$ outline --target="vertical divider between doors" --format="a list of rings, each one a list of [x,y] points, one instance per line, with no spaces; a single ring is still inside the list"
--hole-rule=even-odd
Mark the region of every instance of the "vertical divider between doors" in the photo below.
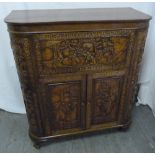
[[[87,80],[86,75],[82,75],[82,81],[81,85],[82,91],[81,96],[82,94],[81,101],[81,127],[83,130],[86,129],[86,99],[87,85]]]
[[[87,129],[90,128],[91,122],[91,112],[92,98],[92,75],[91,74],[87,74],[86,77],[86,89],[87,87],[86,91],[87,89],[86,96],[86,127]]]

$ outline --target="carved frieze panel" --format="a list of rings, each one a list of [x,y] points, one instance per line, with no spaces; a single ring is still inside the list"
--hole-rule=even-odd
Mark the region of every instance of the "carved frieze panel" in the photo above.
[[[35,45],[37,53],[37,57],[38,61],[37,61],[40,74],[48,73],[62,73],[80,71],[86,70],[87,67],[91,68],[92,67],[100,65],[100,66],[123,67],[129,64],[129,62],[133,40],[134,30],[119,30],[117,31],[110,31],[88,32],[71,32],[61,33],[41,34],[37,34],[34,39],[35,41]],[[102,68],[104,67],[99,67]]]

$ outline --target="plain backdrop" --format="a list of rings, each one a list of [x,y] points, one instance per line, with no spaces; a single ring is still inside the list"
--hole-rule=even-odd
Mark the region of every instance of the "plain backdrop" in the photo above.
[[[9,35],[7,31],[7,27],[4,22],[4,18],[13,10],[38,9],[59,9],[64,8],[62,9],[75,8],[101,8],[124,7],[132,7],[136,9],[146,13],[152,16],[153,18],[150,23],[150,25],[144,53],[142,61],[141,66],[139,77],[140,88],[138,96],[138,104],[148,104],[155,114],[155,41],[154,43],[155,37],[155,3],[118,3],[120,2],[114,3],[115,2],[107,3],[83,3],[78,3],[0,3],[0,108],[10,112],[19,113],[25,113],[25,108],[22,95],[18,78],[15,64],[10,44]]]

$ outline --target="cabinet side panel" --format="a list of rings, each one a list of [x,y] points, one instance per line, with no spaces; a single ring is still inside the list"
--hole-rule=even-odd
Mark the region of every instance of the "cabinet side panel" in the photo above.
[[[144,51],[145,43],[147,35],[148,28],[144,28],[146,29],[140,29],[136,31],[135,46],[134,44],[132,59],[132,64],[130,68],[128,82],[128,87],[127,85],[128,91],[126,98],[128,99],[127,102],[124,113],[123,122],[126,122],[131,119],[131,112],[134,105],[137,89],[138,83],[137,85],[139,72],[140,67],[140,63],[142,59],[142,56]]]
[[[32,46],[30,37],[22,35],[12,34],[10,32],[11,46],[13,51],[14,57],[16,64],[18,75],[19,78],[22,91],[25,105],[27,113],[28,121],[29,121],[30,131],[36,135],[41,135],[42,131],[41,130],[41,121],[38,121],[39,112],[37,106],[38,106],[37,96],[35,92],[35,83],[33,67],[32,60],[31,61],[32,55],[31,48]]]

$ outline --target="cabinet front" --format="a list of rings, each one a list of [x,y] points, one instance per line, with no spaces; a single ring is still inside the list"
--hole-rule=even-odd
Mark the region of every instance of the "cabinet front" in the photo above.
[[[125,85],[124,78],[127,79],[128,71],[131,61],[135,31],[123,29],[124,30],[115,30],[107,31],[109,30],[86,32],[56,32],[44,34],[35,34],[33,38],[35,44],[36,64],[38,72],[38,78],[42,80],[44,91],[42,92],[43,96],[39,99],[44,101],[43,111],[43,115],[46,119],[44,123],[45,135],[53,135],[77,132],[84,129],[89,129],[98,126],[104,127],[105,124],[110,123],[115,123],[117,124],[119,118],[118,114],[122,112],[120,108],[124,101],[121,100],[121,94],[123,94],[123,86]]]
[[[84,105],[85,101],[85,78],[79,75],[71,75],[73,76],[66,75],[66,77],[64,76],[52,78],[44,83],[45,94],[44,107],[44,112],[46,119],[44,126],[45,128],[45,135],[49,134],[49,135],[75,132],[83,129],[85,122],[84,124],[85,119],[84,114],[85,116],[85,109]]]

